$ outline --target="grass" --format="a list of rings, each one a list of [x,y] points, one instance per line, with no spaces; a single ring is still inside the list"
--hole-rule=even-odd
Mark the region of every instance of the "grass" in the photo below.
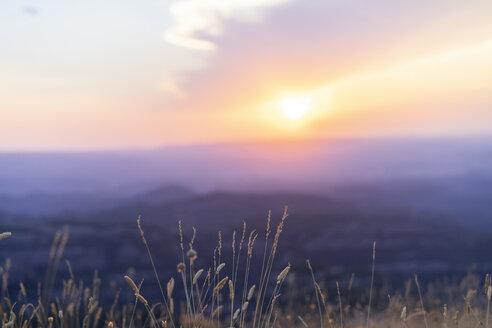
[[[11,232],[2,232],[4,233],[0,233],[0,240],[6,239],[7,238],[11,236]]]
[[[490,300],[492,295],[489,274],[485,277],[483,285],[477,275],[466,277],[460,285],[442,286],[439,292],[446,295],[446,305],[431,287],[426,294],[416,275],[407,285],[405,292],[385,295],[374,287],[376,260],[376,243],[373,244],[371,275],[368,295],[360,292],[355,299],[352,290],[354,274],[346,288],[336,281],[336,296],[329,298],[324,284],[318,282],[315,271],[310,261],[306,262],[312,281],[311,292],[303,293],[310,286],[298,286],[288,279],[290,272],[296,270],[288,263],[277,263],[277,251],[288,216],[286,208],[276,227],[272,228],[272,216],[268,213],[265,231],[248,230],[246,223],[232,235],[231,258],[224,259],[224,244],[220,230],[212,258],[199,263],[209,262],[209,266],[197,267],[199,251],[194,248],[196,229],[188,242],[184,240],[182,224],[178,222],[178,233],[182,260],[176,265],[176,275],[163,280],[156,267],[150,245],[145,236],[144,226],[141,218],[137,218],[137,226],[154,273],[154,281],[145,281],[135,276],[124,276],[127,284],[116,290],[112,304],[101,304],[100,294],[101,282],[96,272],[90,287],[76,281],[69,262],[65,262],[70,274],[67,280],[57,280],[57,271],[62,262],[64,249],[68,241],[68,229],[56,233],[50,251],[45,278],[38,286],[35,301],[28,297],[24,284],[20,284],[17,293],[8,288],[10,261],[6,261],[0,268],[1,283],[0,320],[2,327],[24,328],[33,327],[59,328],[120,327],[178,328],[211,327],[265,328],[276,327],[338,327],[342,328],[379,327],[429,328],[440,327],[489,327]],[[158,288],[161,299],[148,299],[142,292],[143,284]],[[120,297],[120,293],[129,293],[133,296],[130,302],[123,302]],[[255,245],[260,238],[263,242],[260,252],[256,255]],[[254,267],[253,256],[261,256],[258,268]],[[0,240],[9,237],[11,233],[1,233]],[[63,287],[59,294],[55,287],[57,283]],[[175,291],[179,279],[182,290]],[[283,270],[274,270],[283,264]],[[251,275],[253,269],[260,274]]]

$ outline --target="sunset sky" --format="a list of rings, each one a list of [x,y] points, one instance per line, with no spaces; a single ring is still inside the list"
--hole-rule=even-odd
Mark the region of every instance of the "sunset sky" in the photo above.
[[[356,0],[190,0],[168,1],[144,0],[73,1],[51,0],[27,1],[0,1],[0,151],[112,149],[238,141],[342,137],[350,138],[490,135],[492,131],[492,1],[436,0],[432,1]]]

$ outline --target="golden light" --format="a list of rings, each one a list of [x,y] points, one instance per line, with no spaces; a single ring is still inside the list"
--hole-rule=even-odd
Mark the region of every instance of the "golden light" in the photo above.
[[[308,113],[311,108],[311,98],[306,96],[302,97],[286,98],[278,102],[277,107],[280,111],[282,115],[286,118],[290,120],[298,120],[304,117]]]
[[[324,118],[330,113],[329,109],[332,105],[332,89],[330,85],[321,89],[302,90],[294,91],[286,91],[273,96],[270,101],[266,102],[258,108],[253,117],[259,124],[258,119],[268,125],[271,134],[277,136],[299,137],[309,135],[311,130],[310,127],[318,121]]]

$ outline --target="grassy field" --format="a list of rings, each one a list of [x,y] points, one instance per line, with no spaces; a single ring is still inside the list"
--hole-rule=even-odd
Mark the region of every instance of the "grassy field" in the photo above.
[[[184,238],[181,222],[177,225],[182,261],[176,264],[176,274],[172,277],[161,277],[154,263],[154,257],[160,252],[151,248],[146,238],[142,219],[137,219],[137,225],[155,274],[151,281],[130,274],[124,276],[127,286],[103,286],[96,272],[91,287],[76,280],[68,261],[63,261],[63,252],[68,240],[68,232],[62,230],[56,233],[51,248],[45,277],[39,282],[35,298],[30,297],[22,282],[16,291],[8,287],[10,260],[6,260],[0,271],[2,280],[0,312],[2,327],[184,327],[247,327],[256,328],[281,327],[489,327],[489,307],[492,294],[489,276],[482,277],[471,274],[458,283],[437,283],[423,286],[415,274],[399,292],[387,295],[385,287],[374,286],[374,276],[377,259],[376,242],[372,251],[372,276],[364,290],[352,289],[353,275],[346,286],[335,282],[335,293],[328,293],[327,284],[318,281],[315,270],[307,258],[305,262],[311,277],[310,286],[301,286],[289,276],[296,270],[288,263],[280,263],[284,269],[275,271],[278,247],[288,215],[286,210],[275,226],[269,213],[264,231],[248,230],[246,224],[232,234],[232,243],[224,244],[220,230],[212,258],[206,260],[210,265],[203,268],[196,265],[200,250],[194,248],[196,233],[195,227],[189,241]],[[68,265],[71,278],[60,281],[55,274],[61,265]],[[108,304],[101,299],[102,288],[109,288],[114,295],[114,303]],[[145,294],[145,288],[157,288],[161,297],[157,299],[148,299]],[[258,277],[251,275],[253,257],[261,257]],[[16,238],[9,233],[2,233],[0,239]],[[261,239],[261,247],[256,243]]]

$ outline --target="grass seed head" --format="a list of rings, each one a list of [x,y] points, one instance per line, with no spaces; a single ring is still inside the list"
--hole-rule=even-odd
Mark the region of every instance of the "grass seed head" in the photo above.
[[[220,312],[223,307],[221,304],[220,306],[216,308],[212,314],[212,318],[213,318]]]
[[[249,290],[247,297],[247,299],[249,302],[252,298],[253,297],[256,286],[257,285],[253,285]]]
[[[181,262],[179,263],[178,263],[177,267],[177,271],[180,273],[184,272],[186,270],[186,266],[185,263]]]
[[[407,311],[407,310],[406,306],[404,306],[401,312],[401,314],[400,318],[402,321],[406,321]]]
[[[192,282],[193,282],[194,285],[198,283],[197,282],[199,278],[203,272],[205,270],[201,269],[197,271],[194,277]]]
[[[237,309],[234,314],[233,316],[233,320],[236,320],[238,318],[240,311],[240,309]]]
[[[475,289],[472,289],[468,290],[466,297],[466,302],[469,303],[470,303],[472,299],[476,293],[476,290]]]
[[[135,295],[139,301],[143,303],[146,306],[148,306],[148,302],[141,294],[137,293],[135,293]]]
[[[4,233],[0,233],[0,240],[6,239],[7,238],[11,236],[12,235],[11,232],[2,232]]]
[[[187,253],[187,257],[188,257],[190,261],[194,261],[197,257],[197,252],[193,249],[189,249]]]
[[[133,291],[136,293],[138,292],[138,288],[134,282],[129,276],[125,275],[124,277],[127,282]]]
[[[174,278],[170,278],[170,279],[167,284],[167,294],[169,298],[171,298],[174,288],[175,282]]]
[[[290,270],[290,266],[291,268],[290,264],[285,268],[284,269],[277,277],[277,284],[280,284],[285,278],[289,272]]]
[[[228,277],[223,278],[219,283],[218,283],[214,289],[213,294],[213,296],[216,296],[220,290],[224,287],[228,280]]]
[[[225,263],[221,263],[217,268],[216,270],[216,274],[220,274],[218,273],[224,268],[226,264]]]
[[[228,281],[229,287],[229,296],[230,300],[233,300],[234,298],[234,286],[232,280],[230,280]]]

